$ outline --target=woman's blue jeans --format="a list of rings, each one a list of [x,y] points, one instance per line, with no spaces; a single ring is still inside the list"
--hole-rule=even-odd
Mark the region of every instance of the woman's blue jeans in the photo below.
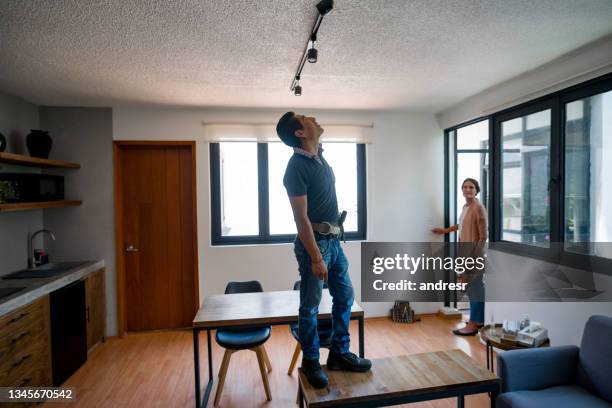
[[[349,325],[351,309],[354,299],[354,292],[348,272],[348,262],[338,240],[330,238],[317,240],[317,244],[328,270],[328,287],[333,300],[332,307],[332,327],[331,350],[338,353],[345,353],[349,351],[350,338]],[[324,282],[312,274],[311,259],[300,240],[296,239],[294,250],[298,263],[301,280],[300,291],[300,300],[298,330],[303,357],[307,359],[319,359],[319,338],[317,330],[317,317]]]
[[[480,275],[471,280],[468,286],[467,294],[470,300],[470,316],[469,320],[479,324],[484,324],[484,311],[485,305],[484,298],[485,288],[482,273]]]

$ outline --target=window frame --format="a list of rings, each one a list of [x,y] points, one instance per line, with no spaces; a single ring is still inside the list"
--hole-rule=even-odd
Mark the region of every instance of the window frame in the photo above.
[[[565,125],[566,104],[602,93],[612,91],[612,72],[604,75],[499,111],[444,129],[445,157],[445,221],[448,226],[452,219],[450,200],[456,200],[456,186],[454,197],[449,190],[452,179],[457,177],[457,129],[488,119],[489,123],[489,204],[488,208],[489,222],[489,240],[491,247],[523,256],[534,258],[584,270],[601,272],[612,275],[612,259],[566,251],[565,246],[565,136]],[[549,201],[550,248],[546,248],[503,240],[501,239],[502,213],[502,179],[501,122],[530,114],[551,108],[550,178],[548,184],[550,188]],[[449,173],[454,166],[454,174]],[[445,241],[450,241],[450,237],[445,237]],[[503,243],[502,247],[495,243]]]
[[[209,148],[210,165],[211,221],[211,246],[232,245],[272,244],[293,242],[297,234],[270,234],[269,203],[268,158],[268,143],[257,143],[258,185],[258,199],[259,231],[258,235],[240,236],[222,236],[221,209],[221,194],[220,143],[211,141]],[[357,220],[358,230],[345,233],[345,241],[352,241],[365,240],[367,235],[366,161],[366,147],[364,143],[354,143],[356,147],[357,163],[357,197],[358,215]]]

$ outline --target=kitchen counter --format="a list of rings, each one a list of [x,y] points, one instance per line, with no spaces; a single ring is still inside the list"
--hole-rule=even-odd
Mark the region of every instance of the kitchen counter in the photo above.
[[[49,278],[41,278],[4,280],[0,278],[0,288],[25,287],[25,289],[8,296],[0,299],[0,316],[4,315],[41,297],[82,278],[104,267],[104,260],[98,261],[86,261],[81,265],[76,266],[59,275]]]

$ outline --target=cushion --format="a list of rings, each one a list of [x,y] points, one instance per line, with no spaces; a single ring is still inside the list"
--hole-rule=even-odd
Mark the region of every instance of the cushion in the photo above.
[[[331,346],[331,337],[332,333],[331,324],[327,325],[323,325],[319,324],[318,330],[319,338],[319,347],[330,348]],[[292,324],[290,327],[291,334],[292,334],[295,340],[299,342],[298,328],[297,324]]]
[[[237,331],[227,330],[218,330],[216,333],[216,340],[220,346],[229,349],[237,350],[254,348],[262,344],[270,337],[271,331],[270,326],[258,329]]]
[[[515,391],[502,394],[496,399],[496,408],[540,408],[544,407],[565,408],[612,408],[612,404],[594,395],[587,390],[577,385],[566,385],[562,386],[551,387],[540,390],[526,391]]]

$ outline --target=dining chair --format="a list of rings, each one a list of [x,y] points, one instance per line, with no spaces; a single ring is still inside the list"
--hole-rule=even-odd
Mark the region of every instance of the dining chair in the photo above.
[[[261,327],[262,328],[246,329],[237,328],[227,329],[221,329],[216,332],[215,338],[218,344],[225,349],[219,373],[219,382],[215,396],[214,402],[214,406],[218,405],[222,392],[232,354],[241,350],[250,350],[256,353],[258,363],[266,395],[268,401],[272,400],[267,373],[271,371],[272,367],[264,345],[271,335],[271,326]],[[225,294],[236,294],[243,293],[264,292],[261,283],[257,281],[247,281],[245,282],[229,282],[226,287]]]

